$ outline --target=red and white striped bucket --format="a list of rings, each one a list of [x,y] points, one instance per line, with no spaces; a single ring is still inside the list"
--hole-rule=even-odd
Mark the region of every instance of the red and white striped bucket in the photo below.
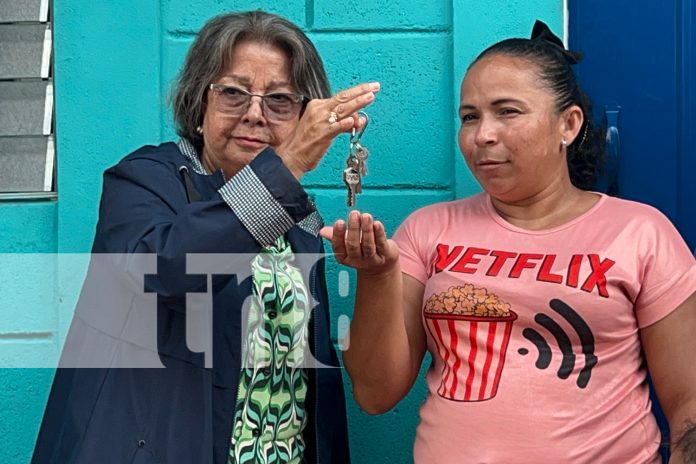
[[[518,317],[511,310],[509,315],[501,317],[489,317],[436,313],[425,313],[426,326],[436,344],[441,358],[444,364],[438,394],[444,398],[456,401],[481,401],[491,399],[496,395],[502,372],[513,323]]]

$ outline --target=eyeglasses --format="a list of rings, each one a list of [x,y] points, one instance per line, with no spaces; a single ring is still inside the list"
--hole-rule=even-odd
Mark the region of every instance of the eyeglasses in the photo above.
[[[263,95],[250,93],[238,87],[221,84],[211,83],[208,87],[219,95],[219,111],[234,116],[240,116],[246,112],[250,104],[252,97],[260,97],[262,101],[262,107],[263,113],[270,122],[285,121],[295,118],[299,113],[303,102],[308,98],[303,95],[291,93],[272,93]]]

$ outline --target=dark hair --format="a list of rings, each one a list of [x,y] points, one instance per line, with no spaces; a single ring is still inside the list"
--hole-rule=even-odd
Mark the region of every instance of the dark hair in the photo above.
[[[570,178],[574,186],[586,190],[592,189],[598,176],[605,158],[604,131],[596,126],[592,117],[592,106],[590,100],[580,87],[571,66],[579,61],[580,55],[564,49],[562,42],[550,32],[544,23],[536,22],[532,39],[513,38],[504,40],[493,45],[486,49],[472,62],[471,66],[485,57],[493,55],[504,55],[525,59],[535,64],[540,78],[550,92],[555,95],[556,108],[559,113],[574,105],[581,108],[584,118],[583,124],[576,138],[567,148],[567,154]]]
[[[237,13],[223,14],[209,20],[199,32],[189,50],[184,65],[172,87],[172,104],[177,133],[200,149],[203,145],[203,138],[195,129],[202,124],[207,102],[206,99],[208,87],[229,64],[235,45],[243,41],[252,41],[277,46],[287,54],[290,66],[290,83],[294,86],[296,91],[310,98],[328,98],[330,94],[329,82],[321,59],[315,47],[299,27],[282,17],[259,10]]]

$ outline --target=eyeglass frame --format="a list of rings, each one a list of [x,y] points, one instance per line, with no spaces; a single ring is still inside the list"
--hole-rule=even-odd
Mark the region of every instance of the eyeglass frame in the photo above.
[[[261,107],[264,115],[267,119],[268,117],[266,98],[275,95],[281,95],[289,97],[292,100],[298,100],[293,103],[301,108],[297,113],[297,115],[303,114],[302,113],[304,105],[310,100],[310,98],[302,94],[290,92],[273,92],[265,94],[254,94],[234,85],[230,85],[219,83],[210,83],[208,87],[209,89],[218,93],[219,95],[223,93],[225,89],[231,88],[236,90],[247,96],[248,100],[245,106],[240,106],[240,110],[239,115],[245,114],[251,104],[252,97],[261,97]],[[276,121],[283,122],[287,120],[281,119],[270,118]],[[286,119],[289,120],[293,117]]]

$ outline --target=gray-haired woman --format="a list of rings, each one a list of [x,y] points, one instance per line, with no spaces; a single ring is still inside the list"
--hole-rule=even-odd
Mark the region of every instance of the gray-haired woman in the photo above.
[[[56,376],[32,462],[89,463],[341,463],[349,461],[341,371],[334,368],[311,369],[309,365],[338,366],[330,338],[328,307],[323,262],[301,260],[299,253],[321,255],[323,248],[318,232],[323,222],[298,180],[317,165],[336,136],[365,124],[356,113],[374,100],[380,84],[366,83],[330,96],[327,78],[316,49],[298,27],[279,16],[259,11],[216,16],[203,27],[191,48],[175,88],[173,107],[180,141],[141,148],[106,171],[92,262]],[[158,272],[144,276],[145,297],[142,279],[96,278],[95,257],[105,254],[155,254]],[[195,353],[188,347],[193,318],[191,304],[195,291],[212,293],[210,354]],[[234,262],[232,271],[186,272],[193,257],[211,253],[209,262]],[[139,323],[156,293],[156,324],[149,338]],[[165,368],[132,368],[144,357],[153,338],[155,355]]]

